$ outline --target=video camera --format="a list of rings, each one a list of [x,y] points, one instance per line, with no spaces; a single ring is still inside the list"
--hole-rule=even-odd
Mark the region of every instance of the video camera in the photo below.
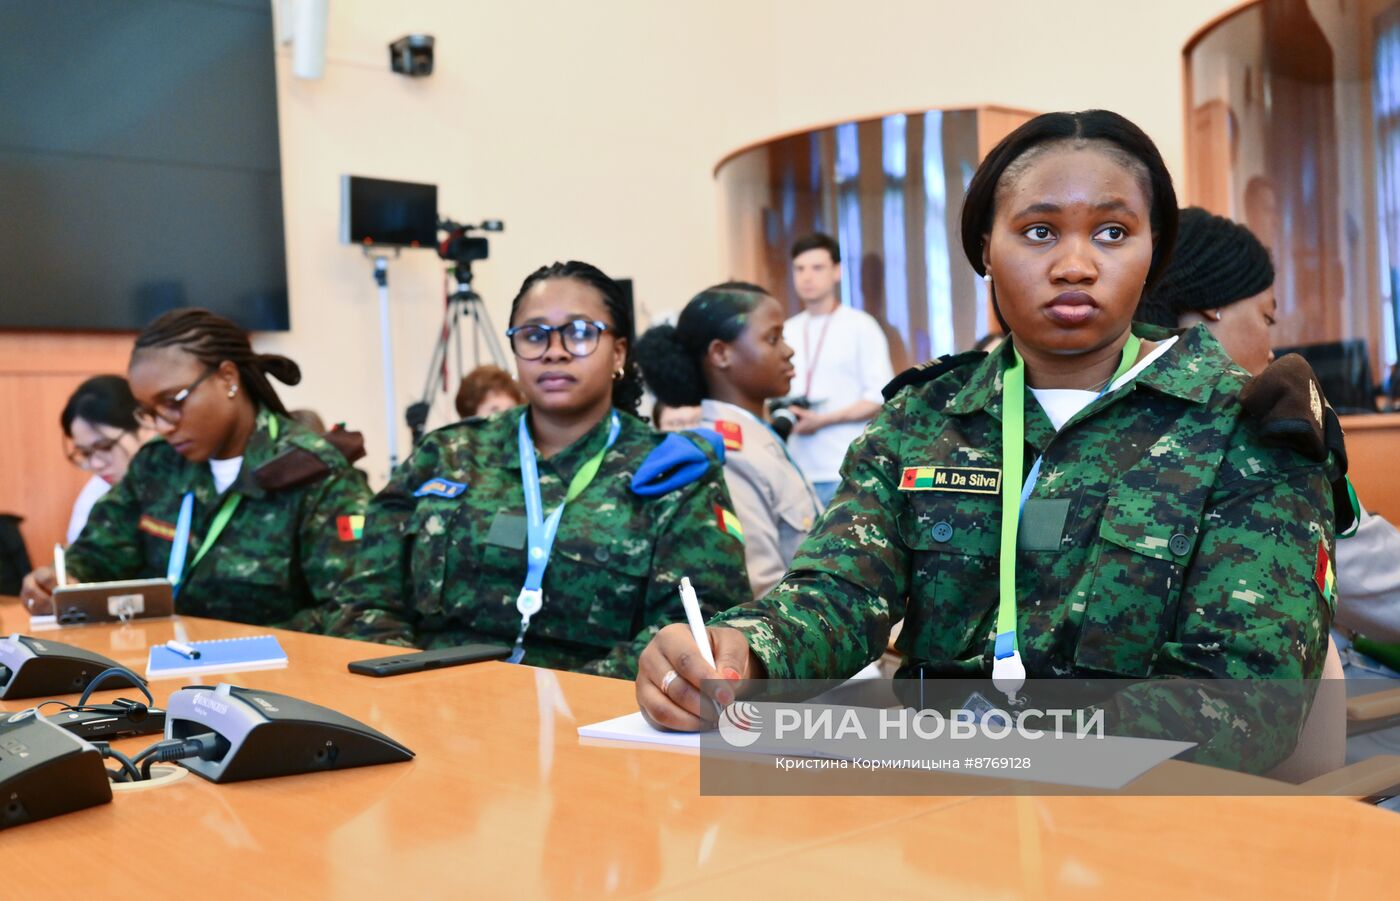
[[[806,395],[774,399],[769,402],[770,424],[776,434],[786,443],[797,422],[797,418],[790,408],[812,409],[814,404]]]
[[[461,224],[446,218],[438,220],[437,228],[447,233],[446,237],[438,243],[438,253],[441,258],[467,267],[474,261],[487,259],[489,255],[488,239],[483,236],[470,236],[472,231],[503,232],[505,226],[501,220],[485,220],[478,224]]]

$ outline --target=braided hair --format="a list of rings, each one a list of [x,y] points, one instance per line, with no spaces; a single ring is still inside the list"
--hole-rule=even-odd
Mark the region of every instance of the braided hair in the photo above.
[[[275,413],[286,415],[287,411],[268,379],[269,375],[288,385],[297,385],[301,379],[300,370],[296,363],[284,356],[257,353],[252,349],[247,333],[230,320],[204,309],[187,308],[170,311],[151,322],[137,337],[133,351],[133,357],[142,349],[178,347],[210,367],[217,367],[226,360],[236,366],[245,389],[255,402]]]
[[[627,340],[622,378],[615,381],[612,388],[612,404],[614,408],[636,416],[644,391],[634,355],[636,342],[633,306],[622,287],[598,268],[585,262],[571,260],[563,263],[557,262],[539,268],[526,278],[511,305],[510,320],[513,325],[521,302],[530,290],[538,283],[549,279],[570,278],[591,286],[599,292],[613,321],[616,337]]]
[[[1275,272],[1268,250],[1247,227],[1198,207],[1189,207],[1181,210],[1175,250],[1161,278],[1144,296],[1135,315],[1136,320],[1175,329],[1182,313],[1222,307],[1260,294],[1274,284]]]
[[[738,338],[748,323],[749,313],[771,295],[763,288],[748,282],[730,281],[705,289],[687,303],[674,326],[663,324],[649,329],[638,341],[637,356],[646,384],[663,404],[674,407],[698,405],[709,393],[702,364],[712,342],[716,340],[730,342]]]

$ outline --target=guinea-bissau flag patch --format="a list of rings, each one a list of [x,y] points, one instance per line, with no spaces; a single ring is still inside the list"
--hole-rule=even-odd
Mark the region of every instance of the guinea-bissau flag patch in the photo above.
[[[344,542],[361,540],[365,519],[364,515],[346,515],[337,517],[336,522],[339,539]]]
[[[1332,563],[1326,549],[1325,541],[1320,541],[1318,547],[1315,567],[1314,580],[1325,601],[1331,602],[1335,588],[1335,576]]]
[[[728,421],[716,420],[715,429],[722,437],[726,450],[742,450],[743,444],[742,429],[738,423]]]
[[[714,510],[718,528],[737,539],[740,543],[744,543],[744,534],[740,521],[735,514],[719,505],[715,505]]]

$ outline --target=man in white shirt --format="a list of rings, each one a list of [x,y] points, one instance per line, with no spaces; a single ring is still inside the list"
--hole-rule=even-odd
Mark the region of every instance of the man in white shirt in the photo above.
[[[791,408],[797,420],[788,446],[794,459],[811,482],[824,506],[829,503],[839,483],[839,469],[848,447],[882,406],[881,388],[893,378],[888,344],[881,325],[870,315],[840,304],[839,291],[841,273],[839,245],[829,236],[816,233],[797,240],[791,254],[795,289],[805,309],[785,323],[784,340],[795,350],[793,392],[810,400],[811,409]]]

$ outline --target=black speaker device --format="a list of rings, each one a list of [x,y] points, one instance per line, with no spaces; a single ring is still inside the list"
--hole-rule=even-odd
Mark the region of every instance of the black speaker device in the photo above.
[[[92,744],[49,722],[32,710],[0,716],[0,830],[112,801],[112,793],[102,755]]]
[[[71,645],[16,633],[0,640],[0,699],[8,700],[50,696],[81,692],[97,676],[107,669],[120,666],[117,662],[99,654]],[[120,675],[104,681],[104,687],[135,687],[140,684]]]
[[[213,750],[201,759],[181,759],[180,764],[212,782],[231,782],[412,760],[414,752],[378,731],[337,711],[284,695],[222,683],[217,686],[189,686],[172,693],[166,708],[165,739],[188,739],[211,732],[217,736]]]

